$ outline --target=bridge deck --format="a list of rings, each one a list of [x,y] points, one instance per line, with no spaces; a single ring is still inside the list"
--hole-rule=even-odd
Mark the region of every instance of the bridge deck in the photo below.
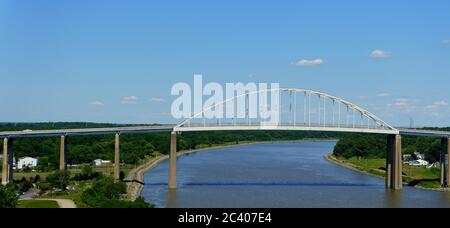
[[[269,126],[271,125],[266,126],[258,124],[239,124],[237,125],[224,125],[220,126],[214,125],[195,125],[179,127],[175,127],[173,131],[182,132],[205,131],[248,131],[267,130],[290,131],[310,131],[337,132],[359,133],[382,134],[397,134],[400,132],[397,130],[363,127],[364,126],[354,128],[350,126],[324,125],[313,124],[309,125],[300,125],[302,124],[294,125],[283,125]]]
[[[156,132],[168,132],[172,131],[174,126],[170,125],[163,125],[161,126],[140,126],[124,127],[102,128],[71,129],[45,130],[22,131],[4,132],[0,132],[0,138],[11,137],[9,138],[30,137],[42,137],[63,136],[61,135],[70,136],[93,135],[103,135],[120,133],[121,134],[147,133]]]
[[[418,136],[436,137],[440,137],[445,138],[445,137],[450,138],[450,132],[446,131],[427,130],[417,129],[412,129],[400,128],[399,130],[401,135]]]
[[[98,135],[117,134],[115,133],[126,134],[148,133],[157,132],[170,132],[175,130],[179,132],[222,131],[240,131],[268,130],[307,131],[318,131],[341,132],[366,133],[381,134],[397,134],[413,136],[444,137],[450,138],[450,132],[443,131],[412,129],[401,128],[397,130],[363,128],[353,128],[346,126],[339,127],[335,126],[277,126],[273,127],[269,126],[218,126],[199,126],[181,127],[177,128],[173,125],[163,125],[159,126],[140,126],[124,127],[102,128],[70,129],[46,130],[24,131],[0,132],[0,138],[40,137],[67,136]]]

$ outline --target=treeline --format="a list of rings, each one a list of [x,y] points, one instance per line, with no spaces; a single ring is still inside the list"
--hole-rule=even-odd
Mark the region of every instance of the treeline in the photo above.
[[[382,135],[355,134],[345,136],[337,143],[334,149],[334,155],[337,156],[347,158],[357,157],[368,158],[386,158],[387,154],[387,136]],[[402,152],[405,154],[410,154],[417,152],[425,154],[426,160],[433,163],[439,161],[440,161],[440,154],[442,150],[441,145],[441,139],[430,137],[422,137],[402,136]],[[436,130],[449,130],[448,128],[446,129],[433,129]]]
[[[254,131],[244,132],[241,131],[237,132],[194,132],[184,133],[178,136],[178,150],[186,150],[228,143],[237,143],[245,141],[267,141],[290,140],[313,139],[335,139],[341,137],[346,134],[338,133],[312,132],[278,131]],[[68,164],[78,164],[89,163],[96,159],[113,160],[114,152],[114,135],[105,135],[103,136],[73,136],[67,138],[67,154]],[[121,160],[127,164],[134,164],[148,155],[156,153],[168,154],[170,147],[170,133],[165,133],[134,134],[121,136]],[[46,138],[17,138],[14,142],[14,152],[16,158],[27,156],[40,158],[38,170],[43,171],[50,171],[56,169],[59,163],[59,148],[60,142],[58,137],[50,137]],[[0,124],[0,131],[12,131],[54,129],[114,127],[123,125],[83,123],[28,123],[12,124]]]

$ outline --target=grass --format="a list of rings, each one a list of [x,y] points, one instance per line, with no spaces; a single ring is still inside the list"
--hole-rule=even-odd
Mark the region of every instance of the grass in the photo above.
[[[339,158],[337,159],[342,160],[353,165],[362,170],[376,175],[385,176],[385,172],[384,168],[386,165],[386,160],[384,159],[361,159],[357,158],[345,159]]]
[[[57,202],[56,201],[48,200],[22,200],[24,201],[19,201],[19,206],[18,204],[17,208],[59,208],[59,206]]]
[[[434,188],[432,189],[440,188],[440,169],[432,168],[434,169],[428,169],[424,167],[416,167],[405,165],[403,165],[403,178],[405,182],[409,183],[410,186],[418,186],[426,188]],[[337,158],[333,156],[334,159],[345,164],[348,164],[357,169],[362,171],[382,177],[385,177],[386,173],[385,171],[386,161],[385,159],[361,158],[356,158],[356,157],[348,159],[341,157]]]
[[[416,185],[414,186],[419,186],[425,188],[436,189],[441,188],[441,185],[439,180],[422,180]]]

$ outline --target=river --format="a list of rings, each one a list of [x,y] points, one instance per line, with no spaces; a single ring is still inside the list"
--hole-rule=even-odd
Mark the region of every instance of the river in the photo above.
[[[217,149],[184,156],[178,159],[177,167],[178,189],[170,192],[167,187],[168,161],[164,161],[155,168],[145,174],[145,185],[142,194],[146,201],[150,202],[158,207],[181,208],[319,208],[323,207],[332,208],[355,208],[425,207],[450,207],[450,193],[434,192],[405,187],[403,191],[394,191],[386,190],[384,180],[359,173],[327,162],[323,157],[327,154],[331,153],[336,142],[328,141],[311,141],[309,142],[297,142],[247,145]]]

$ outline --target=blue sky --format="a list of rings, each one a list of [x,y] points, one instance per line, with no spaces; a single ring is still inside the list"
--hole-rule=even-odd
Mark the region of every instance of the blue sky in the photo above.
[[[281,86],[315,89],[341,97],[367,108],[393,125],[408,125],[411,116],[419,126],[450,126],[450,0],[398,0],[358,1],[354,0],[282,1],[254,1],[230,0],[224,1],[178,0],[151,1],[49,0],[0,0],[0,122],[58,121],[79,121],[133,123],[174,122],[169,115],[171,102],[170,89],[175,82],[192,82],[194,73],[202,73],[206,81],[223,83],[230,82],[280,82]]]

